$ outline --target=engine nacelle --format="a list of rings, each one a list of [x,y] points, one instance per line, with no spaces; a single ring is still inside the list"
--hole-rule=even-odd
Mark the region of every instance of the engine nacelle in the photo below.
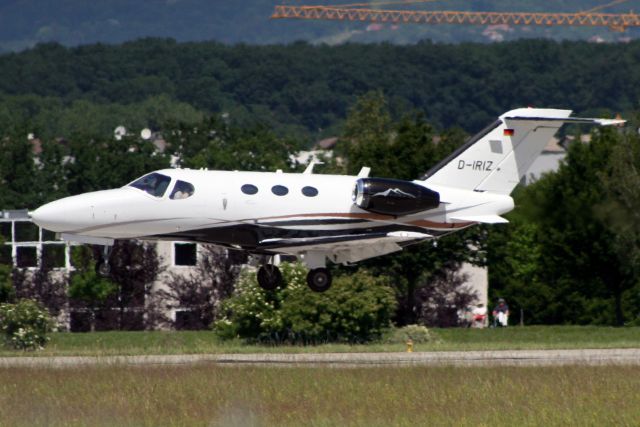
[[[371,212],[387,215],[398,216],[407,215],[439,207],[440,199],[439,193],[412,182],[392,179],[380,178],[361,178],[356,181],[352,196],[353,201],[358,207]]]

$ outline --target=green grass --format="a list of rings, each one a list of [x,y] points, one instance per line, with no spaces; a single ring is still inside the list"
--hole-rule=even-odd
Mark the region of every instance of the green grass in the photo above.
[[[204,364],[188,367],[103,367],[70,369],[0,369],[0,418],[2,426],[113,426],[124,425],[147,426],[195,425],[328,426],[332,425],[361,426],[421,425],[490,426],[515,425],[531,426],[600,425],[638,425],[640,418],[640,367],[602,366],[598,367],[508,368],[429,368],[425,367],[336,369],[316,368],[285,368],[223,367]]]
[[[248,345],[239,341],[221,342],[209,331],[195,331],[165,332],[153,331],[144,332],[55,333],[47,347],[42,351],[23,353],[0,348],[0,356],[30,355],[39,356],[82,355],[130,355],[228,353],[289,353],[312,352],[400,352],[406,349],[405,344],[393,344],[375,343],[364,345],[331,344],[312,346],[284,346]],[[529,326],[500,329],[463,329],[457,328],[433,330],[434,342],[415,345],[415,351],[486,350],[509,349],[563,349],[586,348],[640,348],[640,327],[617,328],[585,326]]]

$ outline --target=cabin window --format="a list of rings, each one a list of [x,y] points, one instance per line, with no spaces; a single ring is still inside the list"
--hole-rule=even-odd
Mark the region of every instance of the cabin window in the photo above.
[[[171,193],[170,198],[176,200],[185,199],[193,195],[195,190],[193,185],[189,183],[184,181],[178,180],[175,185]]]
[[[249,195],[253,195],[257,193],[258,192],[258,188],[254,185],[250,184],[246,184],[241,187],[241,191],[246,194]]]
[[[174,243],[174,266],[195,266],[197,263],[197,245],[194,243]]]
[[[271,190],[273,194],[280,196],[283,196],[289,193],[287,192],[289,191],[287,187],[280,185],[274,185]]]
[[[308,197],[314,197],[318,195],[318,190],[315,188],[310,186],[306,186],[302,188],[302,194]]]
[[[130,184],[129,186],[142,190],[155,197],[159,198],[163,196],[167,189],[171,180],[171,178],[165,175],[157,173],[152,173],[147,175],[146,175]]]

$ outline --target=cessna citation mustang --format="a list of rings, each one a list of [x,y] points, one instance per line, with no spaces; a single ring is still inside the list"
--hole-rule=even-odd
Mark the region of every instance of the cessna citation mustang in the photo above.
[[[523,108],[509,111],[416,181],[409,181],[368,177],[369,168],[365,168],[356,176],[312,174],[313,164],[303,173],[219,171],[176,169],[159,170],[146,175],[121,188],[77,195],[49,203],[32,212],[34,222],[46,229],[61,233],[63,239],[83,243],[105,245],[105,260],[115,239],[172,240],[213,244],[269,257],[277,254],[296,255],[310,270],[306,279],[311,290],[322,292],[331,287],[331,275],[325,267],[327,261],[346,264],[399,251],[409,245],[433,239],[478,223],[507,223],[501,215],[513,209],[515,203],[509,195],[547,143],[564,123],[581,123],[605,125],[623,124],[625,120],[570,118],[571,110]],[[261,288],[273,289],[281,283],[282,277],[278,267],[272,264],[263,264],[256,275]],[[108,273],[108,262],[102,265],[102,271]]]

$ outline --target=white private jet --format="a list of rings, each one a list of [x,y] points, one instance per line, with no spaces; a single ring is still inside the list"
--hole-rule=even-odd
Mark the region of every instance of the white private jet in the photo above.
[[[270,256],[281,254],[297,256],[310,270],[306,279],[311,290],[322,292],[331,287],[331,275],[325,267],[327,260],[337,263],[350,263],[402,250],[405,246],[433,239],[478,223],[507,223],[501,215],[513,209],[514,203],[510,195],[536,157],[564,123],[580,123],[606,125],[623,124],[624,120],[611,119],[571,118],[571,110],[523,108],[509,111],[462,146],[418,180],[410,181],[368,177],[369,168],[364,168],[358,176],[312,174],[313,163],[303,173],[219,171],[181,169],[169,169],[152,172],[121,188],[88,193],[65,198],[47,204],[32,212],[33,221],[45,229],[60,233],[65,240],[105,246],[105,261],[100,268],[103,273],[108,273],[108,250],[116,239],[173,240],[213,244],[250,253]],[[275,289],[283,278],[275,265],[267,262],[259,268],[257,278],[262,289]]]

